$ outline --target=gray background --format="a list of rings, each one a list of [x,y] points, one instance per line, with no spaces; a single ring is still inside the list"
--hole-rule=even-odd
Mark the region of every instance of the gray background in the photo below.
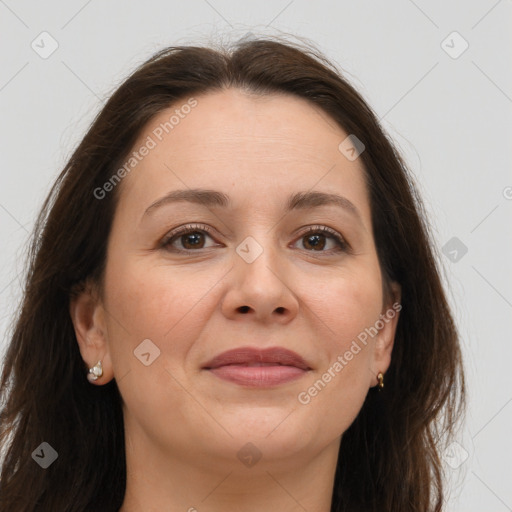
[[[511,337],[509,333],[512,303],[512,241],[510,226],[512,207],[511,143],[512,119],[512,0],[457,2],[411,0],[340,2],[293,0],[237,2],[233,0],[194,0],[189,2],[72,0],[67,2],[0,0],[0,158],[0,240],[0,350],[5,350],[7,331],[20,294],[24,247],[43,198],[92,119],[110,93],[134,67],[164,45],[214,42],[237,39],[249,32],[264,34],[287,32],[309,39],[338,64],[371,104],[402,151],[417,180],[431,218],[448,289],[462,337],[469,387],[469,413],[459,444],[452,446],[443,458],[451,483],[452,495],[446,511],[512,511],[512,435]],[[59,47],[49,56],[53,44]]]

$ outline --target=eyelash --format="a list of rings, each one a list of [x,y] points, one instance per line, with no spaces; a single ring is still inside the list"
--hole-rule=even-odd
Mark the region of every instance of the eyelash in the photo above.
[[[181,236],[191,233],[198,232],[202,232],[207,233],[212,239],[212,230],[209,226],[201,224],[189,224],[181,227],[170,233],[164,238],[160,244],[160,248],[170,252],[189,254],[197,251],[201,249],[182,249],[170,248],[173,241]],[[317,225],[315,226],[311,226],[305,231],[300,234],[297,240],[311,234],[316,234],[320,233],[328,236],[334,240],[338,247],[335,249],[324,251],[305,250],[311,253],[349,252],[350,246],[338,232],[326,226]]]

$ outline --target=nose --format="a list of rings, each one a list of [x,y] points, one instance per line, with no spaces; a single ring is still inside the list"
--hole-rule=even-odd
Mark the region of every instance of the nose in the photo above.
[[[252,252],[259,246],[261,253],[253,260],[244,256],[243,248],[238,252],[233,252],[234,265],[229,275],[229,281],[228,288],[222,302],[222,312],[228,319],[240,319],[255,320],[266,324],[275,323],[286,324],[296,317],[299,307],[298,299],[293,289],[293,285],[290,266],[283,254],[278,254],[279,249],[273,250],[267,243],[264,249],[262,244],[257,244],[254,248],[254,238],[253,243],[248,246]]]

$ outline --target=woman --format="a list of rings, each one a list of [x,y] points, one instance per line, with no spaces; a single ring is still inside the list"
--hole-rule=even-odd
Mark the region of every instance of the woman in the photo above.
[[[58,179],[36,223],[24,298],[3,366],[0,446],[5,451],[0,484],[0,509],[12,511],[262,511],[441,511],[445,497],[440,455],[464,409],[464,378],[458,336],[442,285],[422,204],[403,162],[364,100],[317,50],[270,39],[256,39],[222,50],[198,47],[170,47],[153,56],[121,85],[99,114]]]

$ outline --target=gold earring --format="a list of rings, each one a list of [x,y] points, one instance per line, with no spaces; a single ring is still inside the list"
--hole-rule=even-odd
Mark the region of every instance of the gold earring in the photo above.
[[[378,390],[381,391],[384,387],[384,376],[382,372],[379,372],[377,376],[378,382]]]
[[[104,374],[103,373],[103,372],[101,360],[96,364],[96,365],[90,368],[89,369],[87,377],[90,383],[91,382],[95,381]]]

